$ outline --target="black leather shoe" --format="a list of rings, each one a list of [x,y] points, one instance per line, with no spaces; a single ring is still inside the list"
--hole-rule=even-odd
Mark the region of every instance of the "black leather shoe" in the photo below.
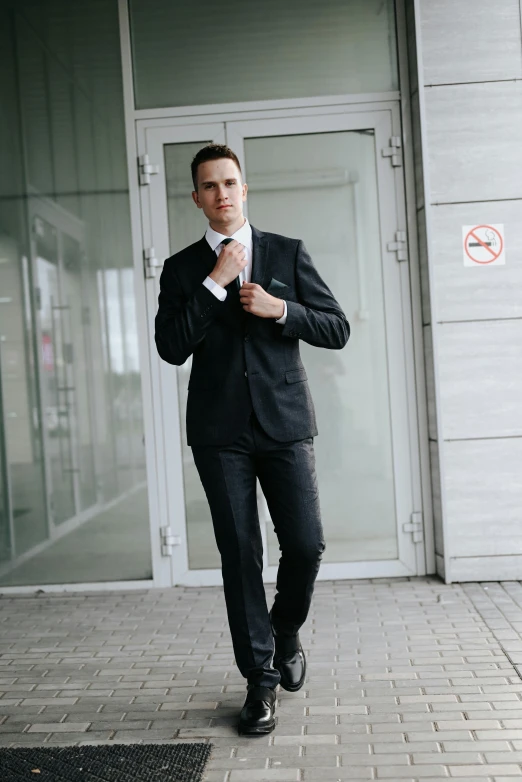
[[[246,700],[240,715],[238,730],[239,735],[263,735],[273,732],[275,725],[275,705],[276,697],[275,690],[267,687],[249,685]]]
[[[306,658],[298,634],[291,636],[278,635],[272,624],[275,643],[275,652],[273,664],[275,668],[279,671],[281,678],[280,683],[282,688],[291,692],[296,692],[303,686],[306,674]]]

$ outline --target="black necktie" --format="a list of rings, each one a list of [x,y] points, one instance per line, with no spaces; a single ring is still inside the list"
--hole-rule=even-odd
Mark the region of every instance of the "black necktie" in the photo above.
[[[241,288],[241,284],[239,276],[232,282],[234,283],[236,287],[238,292],[239,292]],[[222,245],[226,246],[227,245],[234,240],[231,238],[227,238],[222,241]]]

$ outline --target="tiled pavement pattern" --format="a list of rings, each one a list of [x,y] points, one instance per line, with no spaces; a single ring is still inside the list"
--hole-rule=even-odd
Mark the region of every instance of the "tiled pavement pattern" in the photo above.
[[[0,597],[0,745],[203,740],[214,744],[206,782],[331,782],[335,780],[429,780],[449,779],[504,782],[522,775],[522,585],[518,582],[445,585],[435,577],[405,579],[380,579],[318,583],[310,617],[301,634],[309,659],[309,677],[299,694],[279,693],[278,726],[269,737],[239,739],[234,726],[245,695],[244,683],[234,667],[221,589],[184,589],[59,595],[9,596]]]

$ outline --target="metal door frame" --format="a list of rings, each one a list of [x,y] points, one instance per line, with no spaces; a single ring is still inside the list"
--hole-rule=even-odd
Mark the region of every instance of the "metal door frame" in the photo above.
[[[391,166],[391,161],[378,155],[378,150],[388,146],[390,136],[400,137],[400,108],[397,100],[371,102],[364,99],[359,104],[352,99],[345,104],[336,101],[328,107],[323,99],[318,106],[314,99],[285,107],[262,109],[259,105],[245,104],[242,111],[223,111],[193,116],[163,117],[137,120],[137,156],[147,155],[154,172],[140,191],[144,253],[154,255],[153,265],[170,255],[163,145],[212,140],[217,142],[226,140],[242,158],[242,133],[260,136],[310,133],[373,127],[376,135],[376,161],[379,183],[378,190],[380,211],[384,209],[383,177],[388,180],[388,194],[395,202],[396,214],[392,219],[395,227],[389,236],[382,236],[383,263],[391,253],[386,248],[387,241],[392,241],[395,230],[406,230],[404,189],[401,168]],[[416,575],[426,572],[422,535],[408,540],[400,524],[410,524],[412,520],[404,510],[404,498],[409,492],[411,513],[422,514],[420,476],[418,464],[417,410],[413,368],[413,340],[409,263],[400,263],[399,286],[394,293],[403,316],[402,328],[394,337],[402,340],[404,360],[404,379],[409,405],[401,407],[402,420],[397,424],[399,406],[395,405],[392,427],[408,434],[398,447],[397,437],[393,437],[393,461],[395,470],[406,460],[411,468],[398,470],[403,482],[397,493],[399,559],[322,565],[319,578],[353,578]],[[163,486],[167,526],[172,534],[172,582],[197,586],[221,584],[221,573],[218,569],[188,570],[188,559],[176,369],[158,359],[151,333],[150,343],[153,374],[157,466],[164,473]],[[157,278],[148,285],[147,305],[150,330],[157,305]],[[275,581],[276,567],[267,567],[264,574],[267,582]],[[398,263],[396,259],[388,257],[388,263]],[[388,172],[391,167],[395,175],[391,179]],[[389,361],[393,357],[388,346]]]

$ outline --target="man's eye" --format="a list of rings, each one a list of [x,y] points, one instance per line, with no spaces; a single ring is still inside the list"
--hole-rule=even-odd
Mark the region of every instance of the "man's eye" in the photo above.
[[[235,181],[231,181],[227,182],[228,187],[229,186],[231,186],[235,185]]]

